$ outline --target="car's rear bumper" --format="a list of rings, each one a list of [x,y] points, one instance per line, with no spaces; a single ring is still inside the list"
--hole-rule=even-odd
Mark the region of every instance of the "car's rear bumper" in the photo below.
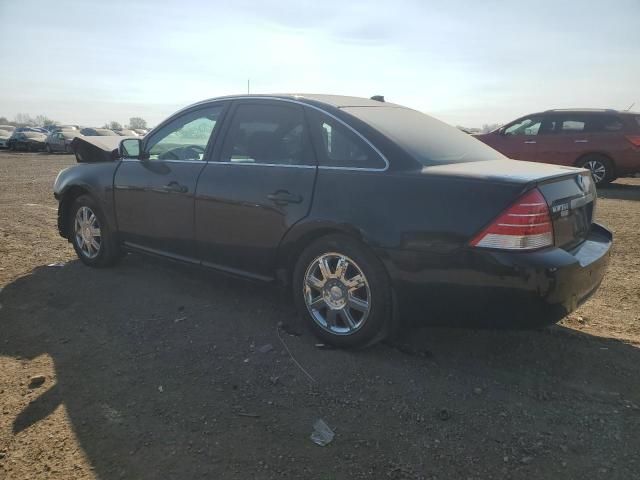
[[[511,326],[517,327],[545,325],[557,322],[590,297],[597,289],[603,278],[609,261],[613,235],[606,228],[594,223],[590,233],[583,243],[569,251],[557,247],[529,253],[503,252],[469,248],[451,255],[435,255],[424,253],[384,250],[382,257],[392,279],[402,320],[443,325]]]

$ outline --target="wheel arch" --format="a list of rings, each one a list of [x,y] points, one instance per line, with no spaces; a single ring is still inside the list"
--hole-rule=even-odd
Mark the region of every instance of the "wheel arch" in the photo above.
[[[323,237],[334,234],[342,234],[350,237],[366,245],[368,245],[362,233],[356,228],[352,226],[330,222],[311,222],[295,226],[285,235],[279,246],[276,264],[276,276],[279,282],[286,286],[290,285],[296,262],[300,255],[310,244]]]
[[[64,191],[59,202],[58,213],[58,228],[61,236],[69,241],[71,236],[68,230],[69,224],[69,216],[71,207],[76,199],[84,194],[92,196],[91,190],[87,187],[82,185],[72,185]]]
[[[590,151],[581,154],[574,162],[574,166],[578,166],[590,156],[597,156],[602,157],[607,160],[608,160],[611,165],[612,169],[612,177],[615,178],[617,174],[616,173],[616,165],[615,161],[612,156],[608,154],[601,151]]]

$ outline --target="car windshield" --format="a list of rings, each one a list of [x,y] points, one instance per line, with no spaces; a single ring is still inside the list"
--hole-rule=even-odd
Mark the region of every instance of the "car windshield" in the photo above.
[[[461,163],[505,158],[502,154],[469,135],[443,122],[415,110],[394,106],[379,107],[344,107],[344,111],[364,121],[396,143],[422,164],[426,166],[441,164]]]

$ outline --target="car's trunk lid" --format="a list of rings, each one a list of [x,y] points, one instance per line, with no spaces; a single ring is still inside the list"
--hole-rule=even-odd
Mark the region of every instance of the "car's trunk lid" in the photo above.
[[[564,248],[571,248],[586,239],[589,233],[595,210],[596,193],[595,184],[592,179],[591,174],[587,171],[578,171],[571,175],[542,182],[537,186],[549,205],[554,231],[555,245]]]
[[[522,192],[533,186],[537,186],[548,203],[553,224],[555,245],[562,248],[569,249],[586,239],[594,216],[596,193],[595,185],[588,170],[562,166],[505,159],[431,166],[422,168],[422,174],[484,180],[497,184],[522,185]]]

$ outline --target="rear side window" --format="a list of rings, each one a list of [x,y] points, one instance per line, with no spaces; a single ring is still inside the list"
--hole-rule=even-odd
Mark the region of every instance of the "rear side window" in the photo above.
[[[610,132],[614,132],[621,131],[624,126],[622,120],[617,117],[608,115],[606,116],[601,116],[599,124],[594,125],[596,131]]]
[[[308,109],[310,122],[318,152],[318,162],[320,166],[339,168],[368,169],[386,169],[386,163],[380,155],[365,141],[356,133],[337,120],[314,110]]]
[[[302,108],[294,105],[252,104],[242,104],[237,107],[224,141],[220,160],[226,162],[256,164],[289,165],[311,165],[315,164],[311,148]]]
[[[578,115],[574,114],[561,117],[559,131],[566,134],[579,133],[596,133],[617,132],[623,130],[624,125],[621,119],[614,115],[603,115],[599,114],[587,115]]]
[[[575,133],[584,132],[586,123],[584,120],[572,119],[566,119],[561,121],[560,129],[562,133]]]

